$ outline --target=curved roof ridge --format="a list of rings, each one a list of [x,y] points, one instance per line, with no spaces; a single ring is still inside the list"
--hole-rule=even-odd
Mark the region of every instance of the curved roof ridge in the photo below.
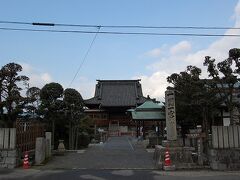
[[[147,98],[143,96],[142,89],[140,82],[139,81],[141,80],[97,80],[97,83],[95,89],[95,93],[94,97],[88,100],[85,100],[85,104],[88,105],[96,105],[101,104],[104,108],[104,106],[113,107],[124,106],[131,107],[135,107],[140,104],[144,103],[147,99]]]
[[[110,80],[105,79],[103,80],[95,80],[98,82],[137,82],[141,81],[141,79],[129,80],[124,80],[118,79],[120,80],[116,80],[108,79]]]

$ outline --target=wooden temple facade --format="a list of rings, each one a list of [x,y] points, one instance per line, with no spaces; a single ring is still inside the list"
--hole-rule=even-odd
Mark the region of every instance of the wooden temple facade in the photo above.
[[[142,89],[140,82],[140,80],[98,80],[95,89],[95,95],[91,98],[84,101],[87,108],[85,111],[94,121],[95,128],[101,128],[111,133],[116,134],[122,134],[130,132],[134,132],[136,128],[136,123],[132,121],[131,117],[127,113],[127,109],[133,109],[147,101],[147,98],[143,96]]]
[[[131,115],[132,121],[136,123],[136,137],[143,136],[144,139],[146,134],[146,133],[148,130],[152,130],[156,131],[158,137],[159,135],[160,137],[160,132],[163,137],[163,131],[165,124],[166,116],[165,118],[165,113],[164,104],[162,103],[158,103],[151,101],[153,100],[149,100],[134,109],[127,110]]]

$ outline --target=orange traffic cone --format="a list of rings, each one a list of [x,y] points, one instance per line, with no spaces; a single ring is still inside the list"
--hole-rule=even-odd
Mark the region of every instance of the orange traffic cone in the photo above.
[[[24,156],[23,167],[25,169],[29,169],[29,159],[28,152],[26,151]]]
[[[165,157],[165,161],[164,165],[167,166],[171,166],[171,163],[170,156],[168,148],[166,148]]]

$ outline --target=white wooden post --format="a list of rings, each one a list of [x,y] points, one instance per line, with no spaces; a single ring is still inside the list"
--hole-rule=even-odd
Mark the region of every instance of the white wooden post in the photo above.
[[[2,128],[0,128],[0,149],[3,149],[4,145],[4,129]]]
[[[7,149],[9,148],[9,128],[4,128],[4,147],[2,148]]]
[[[9,148],[11,149],[15,149],[16,147],[16,129],[15,128],[11,128],[10,131],[10,143]]]

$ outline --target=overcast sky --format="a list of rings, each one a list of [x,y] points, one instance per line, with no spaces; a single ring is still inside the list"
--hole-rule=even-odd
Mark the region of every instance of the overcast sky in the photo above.
[[[183,71],[187,65],[196,65],[202,68],[202,63],[206,55],[214,57],[219,61],[227,57],[229,48],[240,47],[240,37],[197,37],[175,36],[153,36],[131,35],[109,35],[99,34],[96,39],[84,63],[72,85],[75,88],[86,98],[93,96],[96,79],[141,79],[144,94],[162,100],[165,89],[167,85],[166,81],[166,77],[175,72]],[[215,26],[240,27],[240,1],[234,0],[203,0],[199,1],[185,0],[121,0],[117,1],[109,0],[87,0],[83,1],[79,0],[43,0],[39,1],[27,0],[7,0],[0,2],[0,21],[45,22],[76,24],[111,25],[134,25],[157,26]],[[0,30],[0,66],[13,61],[19,63],[24,67],[24,73],[30,77],[30,85],[41,87],[46,83],[51,82],[57,82],[67,88],[74,76],[95,34],[52,33],[42,32],[28,32],[6,31]],[[163,33],[208,33],[231,34],[240,34],[240,30],[165,30],[154,30]],[[6,24],[0,24],[0,27],[26,28],[40,28],[38,27],[12,25]],[[70,27],[63,27],[59,29],[77,30],[76,28]],[[53,27],[39,27],[47,29],[57,29]],[[122,31],[131,31],[127,29],[115,29]],[[87,30],[96,31],[95,27]],[[113,30],[111,29],[101,29],[101,31]],[[139,32],[144,30],[133,30]]]

